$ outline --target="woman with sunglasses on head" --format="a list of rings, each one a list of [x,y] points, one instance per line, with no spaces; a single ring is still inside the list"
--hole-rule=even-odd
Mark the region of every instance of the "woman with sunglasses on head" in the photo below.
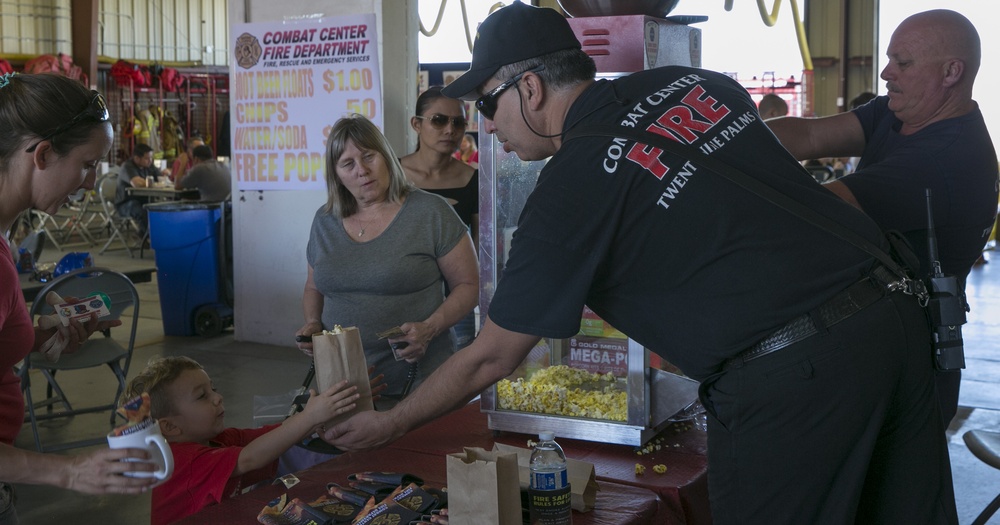
[[[152,463],[120,462],[124,458],[149,458],[145,451],[134,449],[111,450],[106,448],[76,456],[35,453],[13,447],[23,422],[24,406],[19,378],[12,368],[30,353],[57,348],[64,352],[74,352],[93,332],[120,325],[120,321],[97,321],[96,316],[82,323],[74,320],[65,328],[58,322],[53,329],[45,318],[34,327],[21,291],[8,240],[9,231],[19,214],[32,208],[54,215],[76,191],[94,189],[97,166],[107,155],[112,143],[113,133],[106,104],[102,95],[88,89],[78,81],[54,74],[8,74],[0,76],[0,224],[4,240],[0,244],[0,524],[18,523],[11,483],[46,484],[94,494],[114,493],[137,494],[148,489],[156,480],[125,477],[121,473],[153,470]]]
[[[454,156],[463,140],[468,124],[464,102],[444,96],[441,92],[442,86],[432,86],[418,97],[415,116],[411,117],[410,124],[417,133],[418,141],[414,152],[401,158],[400,162],[406,175],[418,188],[444,197],[452,206],[469,229],[475,247],[478,252],[479,194],[479,183],[478,170]],[[455,326],[459,348],[466,346],[476,337],[474,310]]]

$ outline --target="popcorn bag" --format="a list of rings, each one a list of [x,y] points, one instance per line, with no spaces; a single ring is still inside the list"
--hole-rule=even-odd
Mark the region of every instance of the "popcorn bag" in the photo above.
[[[453,523],[489,523],[501,525],[522,525],[521,501],[516,454],[487,451],[481,448],[465,448],[463,452],[448,454],[447,460],[448,510],[449,520]]]
[[[312,335],[313,353],[317,385],[320,392],[345,379],[357,387],[357,393],[360,394],[356,408],[330,420],[324,424],[329,427],[350,418],[354,414],[374,409],[368,373],[368,368],[359,330],[355,327],[342,328],[338,327],[331,331],[324,331]]]

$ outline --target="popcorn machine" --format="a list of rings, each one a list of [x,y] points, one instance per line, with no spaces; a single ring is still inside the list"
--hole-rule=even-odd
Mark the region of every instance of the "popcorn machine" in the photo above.
[[[640,446],[657,434],[677,413],[697,400],[697,383],[677,374],[650,367],[650,352],[586,309],[581,314],[581,331],[570,339],[543,338],[512,376],[498,382],[481,394],[481,408],[488,416],[489,428],[531,434],[550,429],[560,437]],[[497,282],[503,270],[518,217],[545,161],[523,162],[514,153],[505,153],[492,136],[483,136],[480,149],[480,311],[485,318]]]
[[[651,353],[586,309],[581,314],[580,332],[568,339],[543,338],[512,376],[500,381],[482,394],[481,405],[492,429],[534,434],[549,429],[561,437],[639,446],[649,440],[697,399],[697,383],[677,373],[650,366]],[[584,48],[597,62],[599,76],[612,77],[647,68],[670,64],[700,66],[700,31],[686,24],[702,21],[708,17],[674,17],[670,20],[642,15],[570,18],[569,22]],[[492,135],[480,136],[480,312],[486,317],[494,289],[504,268],[519,215],[546,161],[522,162],[514,153],[506,153]]]

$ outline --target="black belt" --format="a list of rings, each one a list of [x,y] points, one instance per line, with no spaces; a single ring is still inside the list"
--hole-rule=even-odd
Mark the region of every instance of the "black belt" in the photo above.
[[[726,370],[740,366],[750,361],[782,349],[818,333],[817,323],[830,327],[850,317],[898,288],[898,278],[884,266],[879,265],[865,278],[840,292],[808,314],[798,317],[744,351],[725,361],[722,369]]]

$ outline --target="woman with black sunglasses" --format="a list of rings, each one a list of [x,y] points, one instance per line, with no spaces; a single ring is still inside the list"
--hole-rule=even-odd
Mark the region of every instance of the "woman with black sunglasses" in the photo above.
[[[24,403],[19,379],[12,368],[31,352],[38,352],[44,345],[61,347],[63,352],[74,352],[93,332],[119,325],[121,321],[71,321],[69,327],[45,328],[33,325],[21,291],[8,240],[11,227],[22,212],[33,208],[54,215],[74,192],[94,189],[97,166],[107,155],[112,143],[113,133],[104,97],[75,80],[53,74],[9,74],[0,76],[0,220],[4,241],[0,243],[0,525],[18,523],[11,483],[46,484],[94,494],[113,493],[138,494],[148,489],[155,480],[124,477],[121,473],[153,470],[152,463],[122,462],[125,458],[147,458],[148,454],[139,449],[113,450],[105,448],[77,456],[33,453],[13,446],[24,419]]]
[[[418,188],[444,197],[452,206],[469,229],[478,254],[479,193],[478,170],[454,156],[461,143],[468,125],[465,106],[462,101],[444,96],[441,92],[442,86],[432,86],[417,98],[416,113],[410,120],[411,127],[417,132],[418,142],[414,152],[401,158],[400,162],[406,175]],[[455,326],[455,330],[459,348],[466,346],[476,337],[474,310]]]

